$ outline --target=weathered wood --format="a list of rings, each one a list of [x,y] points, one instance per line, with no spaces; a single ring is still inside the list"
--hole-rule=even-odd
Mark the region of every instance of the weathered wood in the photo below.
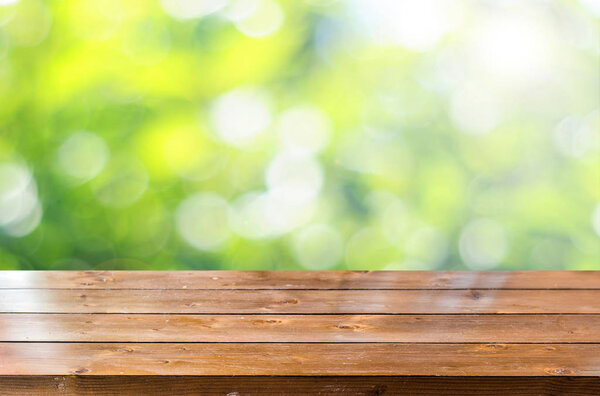
[[[437,344],[347,343],[328,344],[324,343],[189,343],[185,344],[165,343],[0,343],[0,375],[279,375],[288,376],[365,375],[518,376],[560,375],[565,376],[600,376],[600,344]]]
[[[71,289],[75,288],[94,289],[595,289],[600,289],[600,271],[348,271],[0,271],[0,288],[48,288]]]
[[[132,314],[122,315],[100,314],[0,314],[0,341],[41,342],[403,342],[428,343],[433,342],[456,343],[476,342],[481,343],[541,343],[600,342],[600,315],[334,315],[160,315]]]
[[[252,377],[144,376],[36,376],[26,377],[10,376],[0,378],[0,394],[7,396],[53,395],[66,396],[161,395],[208,395],[250,396],[270,394],[275,395],[308,395],[312,394],[327,395],[419,395],[424,396],[457,395],[469,396],[494,395],[528,396],[537,395],[556,396],[563,395],[578,396],[600,394],[600,377],[400,377]]]
[[[84,290],[25,289],[13,290],[0,290],[0,312],[57,313],[253,313],[257,314],[272,313],[357,313],[372,314],[473,313],[600,313],[600,290],[379,290],[375,292],[367,290]]]

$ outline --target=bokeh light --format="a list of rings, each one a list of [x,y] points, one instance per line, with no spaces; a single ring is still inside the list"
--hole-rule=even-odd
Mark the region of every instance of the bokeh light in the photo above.
[[[237,234],[245,238],[254,239],[274,238],[282,235],[306,223],[310,218],[314,210],[312,205],[296,205],[287,201],[284,195],[267,192],[255,191],[244,194],[233,203],[234,207],[229,216],[231,225]]]
[[[398,250],[391,244],[386,241],[378,230],[372,227],[366,227],[359,230],[351,236],[346,245],[345,254],[345,259],[347,267],[352,270],[357,270],[367,267],[377,270],[382,269],[397,259],[399,255]]]
[[[545,30],[529,17],[512,16],[497,16],[483,22],[480,35],[477,39],[473,50],[479,60],[481,66],[485,71],[507,79],[524,78],[533,79],[536,75],[545,73],[544,66],[551,61],[549,51],[544,38]]]
[[[600,124],[594,120],[594,115],[590,115],[585,119],[573,116],[566,117],[559,122],[555,128],[554,133],[554,142],[557,150],[563,155],[578,158],[584,157],[587,154],[591,154],[598,155],[600,144],[598,140],[598,132]]]
[[[322,169],[318,161],[312,158],[288,152],[282,152],[275,157],[268,166],[266,173],[266,185],[269,189],[271,194],[278,197],[281,201],[286,202],[292,205],[301,205],[311,203],[318,195],[324,182],[324,177]]]
[[[213,250],[219,248],[226,240],[230,233],[227,219],[229,208],[228,202],[216,194],[206,193],[198,193],[183,201],[178,207],[175,214],[175,218],[177,230],[182,237],[191,245],[196,248],[202,250]]]
[[[369,270],[598,269],[600,258],[600,9],[596,0],[492,1],[442,0],[139,0],[0,0],[0,269],[296,269]]]
[[[429,269],[435,269],[445,260],[447,253],[447,241],[443,234],[435,228],[426,226],[422,226],[409,235],[405,243],[405,252],[406,256],[413,260],[418,260],[423,268],[425,266]]]
[[[78,132],[69,137],[59,148],[57,158],[59,166],[64,173],[80,182],[84,182],[93,178],[99,174],[105,166],[109,157],[109,148],[102,138],[90,132]]]
[[[253,88],[239,88],[228,92],[217,98],[212,106],[211,113],[212,124],[219,137],[229,144],[236,146],[242,146],[249,143],[259,134],[265,131],[266,128],[270,126],[272,120],[269,101],[265,93]]]
[[[230,1],[226,0],[160,0],[161,6],[166,13],[174,18],[183,19],[190,19],[199,18],[217,11],[225,6]]]
[[[501,123],[503,117],[501,104],[500,104],[492,91],[487,90],[478,82],[473,84],[467,84],[459,88],[452,97],[450,113],[456,127],[462,132],[475,135],[485,134],[490,132]]]
[[[227,14],[234,23],[238,30],[250,37],[262,37],[270,35],[274,33],[280,28],[284,21],[285,17],[284,12],[277,2],[270,0],[233,0],[234,4]]]
[[[328,225],[320,224],[314,224],[303,229],[295,236],[293,242],[294,252],[299,262],[303,268],[314,270],[322,270],[330,268],[339,262],[343,254],[343,242],[338,231]]]
[[[480,270],[490,269],[498,266],[505,257],[508,249],[508,243],[506,233],[499,223],[489,219],[478,219],[467,224],[464,228],[461,233],[459,242],[460,254],[466,265],[471,269]]]
[[[598,203],[595,207],[592,213],[591,220],[591,221],[593,228],[598,235],[599,237],[600,235],[600,203]]]
[[[15,10],[5,28],[10,38],[12,45],[24,47],[33,47],[45,40],[50,30],[52,23],[52,15],[45,2],[40,0],[20,0],[18,6]],[[9,2],[8,4],[0,5],[0,7],[13,4]]]
[[[38,196],[36,183],[32,175],[29,170],[20,164],[8,162],[9,163],[0,163],[0,228],[7,234],[14,237],[22,237],[32,232],[40,223],[42,216],[42,208]]]
[[[331,137],[331,127],[330,122],[326,115],[320,109],[310,106],[299,106],[287,110],[282,113],[278,121],[278,128],[283,144],[288,150],[302,154],[311,154],[316,153],[324,149],[328,144]]]
[[[105,170],[96,178],[91,183],[93,191],[98,201],[102,204],[111,207],[121,208],[126,207],[134,203],[143,195],[147,188],[149,179],[146,169],[141,161],[134,157],[126,154],[122,154],[112,157]]]
[[[353,17],[360,21],[367,34],[372,34],[372,39],[384,43],[390,43],[399,45],[412,50],[423,51],[429,49],[437,44],[447,32],[451,30],[457,25],[460,18],[460,3],[447,0],[424,0],[420,1],[400,0],[354,0],[349,2],[351,4]]]
[[[92,0],[84,2],[75,2],[72,9],[73,17],[73,22],[71,26],[76,35],[86,40],[95,41],[102,41],[107,39],[114,35],[119,27],[123,18],[123,7],[120,0]]]

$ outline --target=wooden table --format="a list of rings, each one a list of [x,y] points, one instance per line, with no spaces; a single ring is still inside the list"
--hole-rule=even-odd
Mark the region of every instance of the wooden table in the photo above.
[[[233,395],[256,394],[486,394],[600,394],[600,272],[199,272],[66,272],[0,271],[0,395],[47,394],[71,395],[100,394],[212,394]]]

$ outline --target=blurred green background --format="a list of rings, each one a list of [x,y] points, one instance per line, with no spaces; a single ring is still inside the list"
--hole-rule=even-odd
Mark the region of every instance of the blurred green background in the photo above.
[[[289,0],[0,0],[0,269],[600,269],[599,1]]]

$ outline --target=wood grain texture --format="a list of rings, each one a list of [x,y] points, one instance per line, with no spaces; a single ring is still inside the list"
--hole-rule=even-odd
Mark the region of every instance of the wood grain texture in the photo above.
[[[470,342],[487,343],[545,343],[600,342],[600,315],[259,315],[166,315],[54,314],[0,314],[0,341],[35,342],[255,342],[421,342],[466,343]]]
[[[197,344],[151,343],[138,344],[132,343],[0,343],[0,375],[281,375],[286,376],[369,375],[512,376],[539,376],[548,375],[571,376],[600,376],[600,344],[444,344],[371,344],[349,343],[338,344],[240,343],[205,343]]]
[[[0,378],[0,393],[4,396],[45,396],[49,395],[68,396],[99,396],[180,395],[230,396],[285,395],[350,395],[354,396],[409,395],[431,396],[450,395],[477,396],[541,396],[557,396],[562,395],[579,396],[600,394],[600,377],[410,377],[252,377],[142,376],[41,376],[26,377],[10,376]]]
[[[375,292],[368,290],[90,290],[82,291],[78,290],[30,289],[8,290],[0,290],[0,312],[51,313],[250,313],[261,314],[272,313],[399,314],[490,313],[600,313],[600,290],[379,290]]]
[[[265,390],[280,389],[279,394],[453,394],[557,394],[600,393],[600,272],[137,272],[124,271],[84,272],[4,272],[0,272],[0,394],[141,394],[175,393],[180,394],[265,394]]]
[[[92,289],[595,289],[600,289],[600,271],[0,271],[0,288],[48,288],[71,289],[75,288]]]

